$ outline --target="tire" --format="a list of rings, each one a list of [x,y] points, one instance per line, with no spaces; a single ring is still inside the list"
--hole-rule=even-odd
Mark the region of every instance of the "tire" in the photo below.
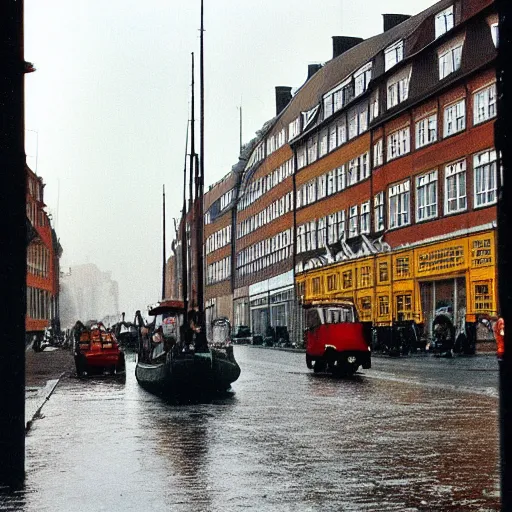
[[[323,361],[316,360],[313,367],[314,373],[319,373],[325,371],[326,365]]]
[[[311,356],[306,355],[306,364],[308,369],[312,369],[314,368],[313,361],[311,357]]]

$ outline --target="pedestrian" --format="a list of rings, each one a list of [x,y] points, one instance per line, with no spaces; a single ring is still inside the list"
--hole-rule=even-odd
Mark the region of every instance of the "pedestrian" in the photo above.
[[[499,362],[503,359],[504,351],[504,320],[499,314],[496,320],[493,325],[493,331],[497,349],[496,351]]]

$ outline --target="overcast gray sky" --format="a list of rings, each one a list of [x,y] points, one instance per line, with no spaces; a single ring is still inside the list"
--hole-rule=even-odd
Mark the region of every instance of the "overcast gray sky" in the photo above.
[[[190,98],[190,53],[195,51],[198,71],[200,10],[200,0],[25,0],[25,59],[35,64],[37,71],[26,76],[26,147],[29,165],[36,171],[46,181],[45,197],[64,250],[62,267],[91,262],[120,282],[120,307],[129,316],[161,298],[161,224],[162,184],[166,186],[167,197],[168,255],[173,234],[171,218],[180,216],[185,137]],[[361,2],[342,0],[324,0],[315,4],[309,0],[205,0],[205,181],[207,186],[224,176],[237,161],[239,145],[239,105],[243,106],[243,142],[247,142],[264,123],[275,115],[275,85],[300,86],[306,78],[308,64],[332,59],[332,35],[346,35],[367,38],[382,32],[382,13],[415,14],[436,3],[432,0],[368,0]]]

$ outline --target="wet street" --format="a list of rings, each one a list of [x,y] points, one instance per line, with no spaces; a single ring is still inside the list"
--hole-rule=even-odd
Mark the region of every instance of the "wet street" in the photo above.
[[[235,346],[235,354],[243,372],[233,387],[236,394],[204,404],[180,405],[166,403],[139,388],[134,376],[134,358],[128,358],[126,383],[102,378],[91,380],[68,378],[61,381],[27,436],[27,477],[25,490],[9,497],[0,497],[0,509],[31,512],[90,511],[241,511],[426,511],[499,510],[499,485],[497,365],[494,357],[439,359],[430,357],[388,358],[375,356],[372,367],[347,380],[312,374],[306,367],[303,353]]]

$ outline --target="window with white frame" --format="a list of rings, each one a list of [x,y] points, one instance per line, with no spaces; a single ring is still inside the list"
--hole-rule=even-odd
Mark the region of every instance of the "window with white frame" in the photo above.
[[[496,84],[494,83],[474,93],[473,98],[473,124],[477,124],[488,120],[496,116]]]
[[[329,146],[329,151],[333,151],[337,146],[337,128],[336,124],[332,124],[334,125],[329,126],[329,138],[328,142]]]
[[[373,149],[373,167],[377,167],[383,164],[383,139],[381,138],[374,144]]]
[[[317,199],[319,200],[327,196],[327,174],[323,174],[317,177]]]
[[[345,164],[340,167],[336,169],[337,189],[337,191],[341,191],[345,189],[347,185],[346,180],[346,166]]]
[[[337,146],[341,146],[343,144],[347,141],[347,135],[346,118],[344,114],[337,122]]]
[[[389,188],[388,197],[389,210],[388,223],[388,227],[391,229],[401,227],[410,224],[410,182],[408,181],[393,186]]]
[[[361,181],[369,177],[370,175],[369,157],[369,153],[367,152],[359,156],[360,163],[359,161],[360,181]]]
[[[372,63],[370,62],[358,70],[354,74],[354,93],[356,97],[363,93],[367,90],[369,82],[370,82],[372,74]]]
[[[328,150],[328,128],[324,128],[320,133],[319,158],[327,154]]]
[[[465,106],[465,98],[444,108],[444,137],[452,135],[461,131],[465,130],[466,125]]]
[[[295,137],[300,133],[300,117],[297,117],[295,120],[290,123],[289,122],[288,133],[288,140],[292,140]]]
[[[350,186],[356,184],[358,180],[359,170],[359,157],[356,157],[356,158],[350,161],[348,165],[348,173],[347,186]]]
[[[385,62],[385,71],[388,71],[390,69],[403,59],[404,55],[403,48],[404,48],[404,44],[403,40],[399,40],[392,45],[388,47],[384,50]]]
[[[327,95],[329,96],[325,96],[323,100],[324,118],[325,119],[329,117],[333,114],[333,98],[332,94]]]
[[[416,178],[416,221],[419,222],[437,217],[437,191],[438,171],[435,170]]]
[[[496,203],[497,193],[497,163],[495,150],[487,150],[473,156],[474,183],[475,203],[475,208],[489,205]]]
[[[359,217],[360,233],[363,234],[370,234],[370,200],[360,205],[360,219]]]
[[[409,86],[412,70],[412,66],[408,66],[391,77],[390,78],[387,83],[387,109],[391,108],[408,99],[409,90]]]
[[[297,168],[300,169],[306,166],[307,164],[306,152],[306,148],[305,144],[303,144],[297,148]]]
[[[457,40],[450,42],[450,44],[442,46],[438,51],[439,80],[443,79],[452,73],[460,69],[464,38],[458,38]]]
[[[385,206],[384,201],[384,192],[381,191],[374,196],[374,226],[375,232],[379,232],[384,230],[385,226],[384,219]]]
[[[425,146],[434,142],[437,140],[437,114],[433,114],[416,122],[415,131],[416,149]]]
[[[356,108],[352,108],[348,113],[348,135],[349,139],[351,139],[357,136],[358,132],[358,112]]]
[[[308,164],[310,164],[315,161],[317,160],[318,154],[318,144],[317,135],[315,134],[308,139],[307,144],[307,152]]]
[[[326,247],[327,243],[327,222],[326,217],[321,217],[323,218],[318,219],[317,232],[317,245],[319,249]]]
[[[404,155],[410,151],[410,130],[409,125],[392,133],[388,135],[387,154],[387,161],[397,158]]]
[[[283,146],[286,142],[286,130],[284,127],[277,135],[277,147],[279,148]]]
[[[466,175],[466,160],[460,160],[446,165],[445,170],[445,214],[450,214],[466,210],[467,206]]]
[[[349,238],[353,237],[358,235],[358,206],[352,206],[354,207],[350,207],[349,214]]]
[[[451,6],[436,14],[435,17],[435,37],[437,38],[450,30],[454,27],[454,9],[452,4]]]
[[[367,130],[368,128],[368,104],[367,102],[363,102],[363,103],[359,105],[359,114],[358,133],[361,134]]]
[[[370,121],[372,121],[379,116],[379,90],[375,89],[372,93],[370,97]]]

